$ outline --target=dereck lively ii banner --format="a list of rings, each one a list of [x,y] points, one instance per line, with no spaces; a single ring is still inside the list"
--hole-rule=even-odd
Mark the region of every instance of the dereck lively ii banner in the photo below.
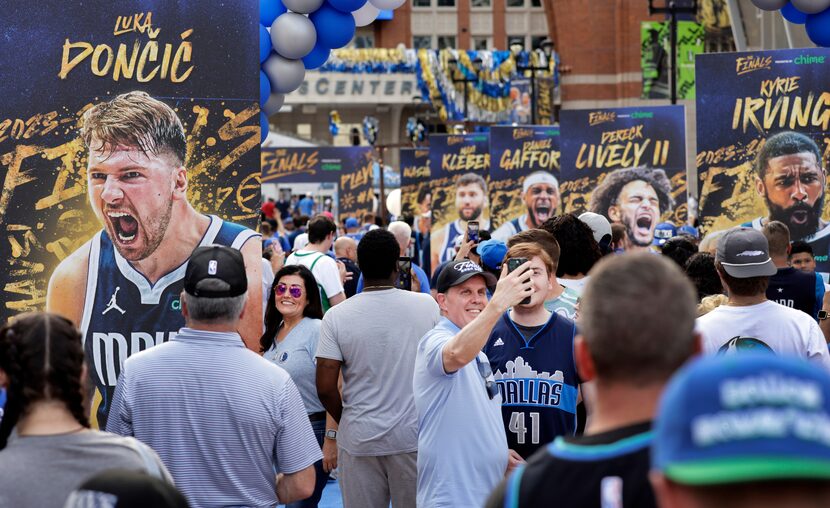
[[[742,224],[759,228],[770,219],[785,222],[793,240],[803,239],[812,244],[819,272],[830,272],[830,228],[827,221],[830,215],[826,200],[826,166],[830,144],[830,49],[799,49],[790,50],[700,55],[697,60],[698,91],[697,96],[698,170],[700,194],[700,215],[704,231],[711,232]]]
[[[610,221],[624,224],[627,228],[628,240],[632,248],[646,248],[652,244],[655,228],[660,221],[670,220],[681,226],[686,221],[686,183],[685,112],[683,106],[657,106],[591,110],[566,110],[561,112],[561,128],[566,134],[562,141],[562,167],[560,187],[564,211],[578,213],[592,211],[606,216]]]
[[[93,404],[93,424],[104,426],[120,367],[129,355],[169,339],[184,323],[179,299],[186,263],[195,246],[218,243],[241,249],[249,265],[249,317],[239,329],[249,346],[255,347],[261,334],[260,243],[255,232],[260,202],[257,61],[257,2],[250,0],[229,3],[209,0],[173,2],[87,0],[83,3],[48,0],[33,2],[10,0],[3,4],[4,50],[0,55],[0,172],[3,182],[0,211],[4,239],[0,244],[3,319],[21,312],[46,308],[71,318],[83,331],[90,374],[97,389]]]
[[[329,182],[338,184],[338,211],[341,216],[353,216],[360,219],[363,214],[372,210],[374,195],[372,187],[373,169],[373,149],[369,147],[302,147],[274,148],[261,148],[262,183],[318,183]]]
[[[454,250],[456,244],[464,236],[468,221],[478,221],[482,230],[490,230],[488,190],[488,179],[490,163],[489,142],[489,135],[477,133],[460,135],[430,135],[429,164],[432,182],[432,200],[431,269],[436,269],[441,262],[452,259],[455,255]]]
[[[493,238],[505,241],[515,233],[536,227],[560,210],[559,184],[560,130],[558,126],[493,126],[490,131],[490,187],[491,221],[493,228]]]

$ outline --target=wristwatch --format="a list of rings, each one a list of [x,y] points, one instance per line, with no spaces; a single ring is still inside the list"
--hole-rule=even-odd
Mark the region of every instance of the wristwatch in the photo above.
[[[337,430],[332,429],[328,429],[325,433],[325,437],[328,439],[335,440],[337,439]]]

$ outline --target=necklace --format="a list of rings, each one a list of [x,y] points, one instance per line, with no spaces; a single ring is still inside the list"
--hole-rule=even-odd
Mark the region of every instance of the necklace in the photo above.
[[[363,291],[374,291],[388,289],[394,289],[394,286],[371,286],[369,287],[364,287]]]

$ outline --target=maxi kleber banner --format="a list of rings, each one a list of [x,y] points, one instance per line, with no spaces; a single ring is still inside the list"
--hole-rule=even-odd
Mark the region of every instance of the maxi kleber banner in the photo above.
[[[556,126],[495,126],[490,128],[490,185],[491,221],[493,229],[493,237],[504,241],[517,232],[538,226],[548,218],[557,214],[560,209],[560,201],[558,180],[560,171],[560,128]]]
[[[430,135],[429,162],[432,185],[432,202],[431,269],[436,269],[440,263],[454,258],[455,247],[459,245],[464,236],[469,221],[477,221],[481,230],[490,230],[488,188],[488,181],[490,164],[489,135],[478,133],[458,135]]]
[[[580,214],[589,211],[605,215],[611,222],[625,224],[631,248],[646,248],[652,244],[655,228],[660,221],[671,221],[678,225],[685,223],[687,214],[686,195],[686,172],[685,115],[683,106],[657,106],[591,110],[566,110],[561,112],[561,128],[566,134],[562,140],[562,166],[560,187],[564,211]]]
[[[374,195],[372,187],[373,169],[373,149],[369,147],[299,147],[273,148],[261,149],[262,183],[320,183],[329,182],[338,184],[338,209],[341,216],[353,216],[359,218],[365,213],[372,211]]]
[[[830,272],[830,228],[827,220],[830,216],[826,199],[826,172],[828,151],[830,147],[830,49],[807,49],[700,55],[697,60],[697,164],[700,194],[700,218],[705,232],[712,232],[743,224],[759,229],[770,220],[779,220],[788,226],[792,240],[804,240],[812,245],[818,272]]]

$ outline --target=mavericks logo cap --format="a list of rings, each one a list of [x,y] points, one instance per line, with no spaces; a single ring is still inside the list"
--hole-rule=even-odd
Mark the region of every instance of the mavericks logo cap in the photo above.
[[[664,392],[657,415],[652,448],[652,467],[677,484],[699,486],[788,479],[830,479],[830,374],[804,359],[746,352],[740,355],[703,357],[681,369]]]
[[[777,269],[769,255],[769,248],[767,239],[761,232],[751,228],[736,228],[726,232],[719,240],[716,252],[716,261],[720,262],[727,274],[736,278],[745,278],[776,275]]]
[[[485,271],[477,264],[469,260],[451,261],[443,267],[438,277],[436,286],[439,293],[445,293],[452,287],[463,283],[474,276],[483,276],[487,286],[493,286],[499,281],[495,276]]]
[[[204,298],[225,298],[239,296],[247,292],[247,276],[241,251],[225,246],[213,245],[196,248],[190,258],[185,273],[184,288],[187,293],[193,296]],[[222,289],[207,289],[200,283],[210,278],[224,282],[226,287]]]

